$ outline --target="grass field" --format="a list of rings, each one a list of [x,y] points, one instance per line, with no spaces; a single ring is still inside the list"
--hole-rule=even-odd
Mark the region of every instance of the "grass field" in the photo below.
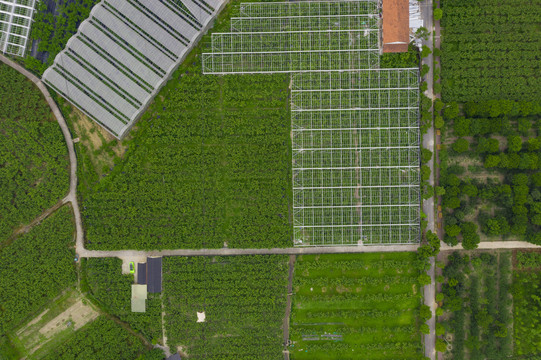
[[[289,349],[292,359],[418,359],[421,354],[421,336],[418,330],[417,311],[421,304],[421,295],[417,279],[417,273],[412,264],[415,255],[407,253],[392,253],[380,254],[315,255],[305,255],[298,257],[295,267],[293,288],[294,292],[291,320],[290,344]]]

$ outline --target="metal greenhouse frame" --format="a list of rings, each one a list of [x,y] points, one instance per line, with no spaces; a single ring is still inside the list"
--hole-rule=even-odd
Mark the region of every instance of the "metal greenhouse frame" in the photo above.
[[[291,73],[291,96],[293,211],[294,245],[299,246],[393,244],[418,243],[420,238],[420,141],[419,118],[419,69],[379,69],[379,59],[381,47],[378,2],[370,0],[304,1],[276,3],[248,3],[240,5],[239,16],[231,19],[231,32],[212,34],[211,53],[203,53],[203,72],[211,74]]]
[[[3,53],[22,57],[25,53],[35,8],[36,0],[0,0],[0,51]]]

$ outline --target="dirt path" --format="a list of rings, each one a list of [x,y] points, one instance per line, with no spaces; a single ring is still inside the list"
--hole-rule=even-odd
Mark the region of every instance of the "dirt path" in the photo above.
[[[29,232],[31,228],[39,224],[66,203],[65,198],[55,204],[50,208],[44,211],[37,217],[28,224],[14,230],[11,236],[7,239],[8,240],[1,245],[6,246],[10,244],[14,239],[21,235]]]
[[[291,310],[292,303],[293,287],[292,287],[294,268],[294,264],[296,260],[296,255],[289,255],[289,267],[288,284],[287,301],[286,306],[286,310],[283,322],[284,336],[284,360],[289,360],[289,352],[287,347],[289,342],[289,322]]]
[[[171,355],[170,349],[167,345],[167,339],[165,325],[165,310],[163,302],[163,292],[162,292],[160,297],[161,301],[162,312],[161,313],[162,333],[163,342],[163,346],[157,345],[156,346],[164,351],[166,358],[170,357]]]

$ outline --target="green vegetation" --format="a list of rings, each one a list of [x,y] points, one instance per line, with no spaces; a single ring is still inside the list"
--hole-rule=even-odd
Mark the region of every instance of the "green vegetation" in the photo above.
[[[529,268],[537,268],[541,267],[541,253],[533,251],[531,252],[516,252],[517,269],[523,270]]]
[[[130,141],[124,141],[128,147],[123,161],[118,163],[111,172],[99,179],[96,173],[81,174],[86,183],[81,183],[82,205],[84,224],[87,231],[87,246],[92,249],[218,248],[228,247],[283,247],[291,244],[291,227],[288,205],[291,200],[290,118],[288,108],[288,93],[289,77],[285,75],[202,76],[199,49],[184,63],[147,113]]]
[[[385,53],[381,55],[380,60],[380,68],[384,69],[389,68],[417,68],[419,65],[419,51],[417,47],[411,43],[408,47],[408,52],[402,53]]]
[[[131,334],[120,325],[102,316],[75,333],[71,338],[43,359],[46,360],[64,360],[73,359],[84,360],[107,359],[120,359],[132,360],[145,353],[146,349],[141,340]]]
[[[282,327],[285,311],[288,269],[286,256],[237,256],[233,257],[176,257],[164,258],[163,279],[163,296],[168,344],[173,350],[182,345],[182,351],[192,358],[200,358],[222,360],[283,359],[283,334]],[[197,322],[199,313],[205,313],[205,322]]]
[[[443,198],[446,237],[443,241],[454,246],[461,239],[466,249],[476,248],[480,240],[479,231],[487,240],[498,239],[526,240],[541,245],[541,141],[539,130],[541,123],[541,105],[536,103],[520,102],[501,100],[502,101],[473,102],[465,103],[461,110],[456,103],[445,105],[444,112],[447,121],[443,137],[446,148],[440,152],[441,168],[440,184],[446,189]]]
[[[22,75],[4,64],[0,64],[0,97],[2,101],[0,108],[0,164],[0,232],[0,244],[12,234],[14,228],[31,221],[43,211],[53,206],[67,193],[69,181],[67,151],[62,133],[48,106],[38,89]]]
[[[59,295],[62,290],[75,283],[76,279],[75,267],[73,261],[75,253],[73,248],[74,228],[72,224],[72,212],[68,206],[64,206],[39,225],[31,229],[30,232],[15,239],[11,244],[0,249],[0,337],[39,313],[43,306]]]
[[[47,354],[54,352],[56,348],[71,337],[77,330],[96,318],[98,314],[94,308],[85,300],[77,290],[73,289],[67,289],[61,295],[50,302],[40,309],[40,313],[29,321],[12,332],[11,331],[10,337],[14,347],[20,356],[15,358],[40,359]]]
[[[418,281],[418,272],[414,265],[417,255],[413,253],[317,255],[301,255],[295,264],[294,293],[291,320],[290,349],[291,359],[420,359],[422,354],[421,338],[417,316],[420,310],[421,296]]]
[[[56,15],[48,11],[48,1],[41,1],[36,3],[36,12],[29,40],[30,45],[33,40],[39,41],[37,48],[39,56],[36,58],[29,56],[25,59],[25,66],[41,75],[53,62],[56,56],[64,47],[73,34],[75,34],[80,23],[88,17],[93,6],[99,2],[99,0],[75,0],[73,1],[56,1]]]
[[[447,311],[439,318],[448,334],[439,340],[449,344],[450,353],[446,355],[445,359],[489,359],[494,360],[511,358],[513,350],[511,325],[513,321],[512,316],[512,300],[510,295],[512,278],[511,273],[511,254],[507,252],[501,252],[495,255],[483,253],[470,256],[466,255],[462,256],[457,252],[448,256],[448,263],[443,270],[445,280],[442,289],[444,295],[443,308]]]
[[[517,359],[530,359],[530,356],[541,356],[541,253],[537,252],[516,252],[517,265],[514,272],[513,287],[514,315],[514,353]]]
[[[139,332],[149,341],[161,341],[162,335],[161,312],[161,303],[160,294],[148,294],[145,313],[135,313],[131,312],[131,286],[134,282],[134,277],[132,274],[124,275],[121,272],[122,261],[117,258],[90,258],[88,259],[82,259],[84,272],[82,284],[82,290],[85,291],[89,290],[88,296],[96,302],[100,308],[130,325],[130,327]]]
[[[536,101],[541,97],[541,64],[539,56],[539,44],[541,40],[541,32],[538,27],[541,14],[540,0],[510,0],[503,2],[496,0],[447,0],[442,2],[442,51],[441,62],[442,68],[443,100],[460,102],[502,99]]]

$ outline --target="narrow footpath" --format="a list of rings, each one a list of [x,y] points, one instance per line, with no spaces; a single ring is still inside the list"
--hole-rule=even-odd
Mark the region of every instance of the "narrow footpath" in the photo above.
[[[284,318],[283,322],[284,344],[284,360],[289,360],[289,353],[288,349],[289,339],[289,323],[292,305],[293,287],[292,288],[294,270],[294,266],[296,259],[296,255],[289,255],[289,266],[288,283],[287,296],[286,309]]]

